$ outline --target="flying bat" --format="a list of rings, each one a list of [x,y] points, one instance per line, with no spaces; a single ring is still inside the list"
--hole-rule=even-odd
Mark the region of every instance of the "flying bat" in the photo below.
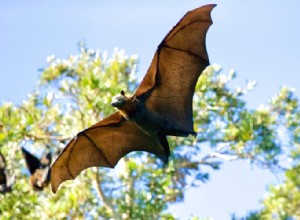
[[[9,176],[7,172],[6,166],[6,162],[4,157],[0,152],[0,193],[3,194],[9,192],[11,192],[12,188],[13,180],[14,178]]]
[[[113,168],[123,156],[133,151],[145,151],[155,155],[167,164],[170,153],[169,145],[166,136],[180,136],[197,135],[193,128],[192,101],[197,81],[201,73],[209,64],[205,41],[207,32],[212,22],[210,14],[215,5],[207,5],[188,12],[166,36],[159,45],[147,73],[133,96],[126,96],[124,91],[114,97],[111,104],[117,111],[103,120],[80,132],[69,142],[53,165],[51,173],[51,183],[54,194],[63,181],[73,179],[83,170],[93,166],[100,166]]]
[[[50,182],[50,168],[51,164],[52,156],[51,152],[44,153],[41,158],[42,159],[39,159],[33,155],[28,151],[22,147],[22,150],[26,163],[31,175],[30,178],[30,183],[35,191],[42,191]]]

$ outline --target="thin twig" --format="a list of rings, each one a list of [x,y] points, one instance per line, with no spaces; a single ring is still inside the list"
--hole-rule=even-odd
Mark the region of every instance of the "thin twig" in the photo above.
[[[117,213],[114,210],[112,202],[106,197],[101,187],[101,180],[98,168],[96,171],[95,177],[93,182],[97,193],[98,197],[102,200],[105,207],[106,208],[112,213],[114,219],[121,219],[121,216]]]
[[[63,141],[70,140],[70,137],[57,136],[49,135],[39,135],[28,133],[27,132],[24,136],[32,140],[52,140]]]

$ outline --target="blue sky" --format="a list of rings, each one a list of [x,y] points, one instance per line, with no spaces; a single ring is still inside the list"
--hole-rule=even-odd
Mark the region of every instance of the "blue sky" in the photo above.
[[[300,18],[300,2],[296,0],[292,1],[276,1],[266,0],[240,1],[236,0],[220,1],[197,1],[193,0],[179,1],[164,0],[140,1],[100,1],[92,0],[88,1],[68,0],[39,1],[35,0],[21,1],[0,1],[0,100],[10,100],[17,104],[21,102],[34,88],[39,75],[38,69],[46,66],[46,57],[53,54],[60,58],[65,58],[69,55],[77,52],[77,41],[85,40],[89,48],[105,50],[111,53],[115,47],[125,49],[127,54],[137,54],[140,60],[139,73],[142,78],[147,69],[157,46],[167,33],[187,11],[199,6],[209,3],[218,3],[212,14],[214,23],[211,27],[207,36],[207,47],[211,63],[221,64],[226,74],[230,69],[235,69],[238,74],[238,78],[231,86],[244,86],[247,79],[257,81],[257,88],[245,97],[249,107],[254,108],[265,102],[278,91],[281,85],[287,85],[296,89],[296,95],[300,97],[300,75],[299,71],[300,55],[300,30],[299,26]],[[267,184],[276,181],[276,177],[267,171],[252,167],[245,162],[240,161],[226,164],[220,171],[212,173],[210,182],[188,192],[184,203],[176,205],[170,208],[182,219],[186,219],[192,212],[200,216],[210,216],[216,219],[229,219],[229,213],[236,212],[241,215],[252,209],[259,208],[259,200],[263,197]]]

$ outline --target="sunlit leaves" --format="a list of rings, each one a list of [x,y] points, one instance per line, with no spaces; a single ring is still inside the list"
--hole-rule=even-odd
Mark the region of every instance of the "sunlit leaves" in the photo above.
[[[300,181],[299,177],[300,172],[299,165],[286,172],[286,179],[283,184],[275,186],[271,186],[269,190],[270,190],[267,196],[263,201],[264,207],[260,213],[263,218],[270,219],[270,218],[275,219],[300,219]]]

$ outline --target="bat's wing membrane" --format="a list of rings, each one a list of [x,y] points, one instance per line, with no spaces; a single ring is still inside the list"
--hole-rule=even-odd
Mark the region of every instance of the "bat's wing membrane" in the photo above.
[[[145,101],[147,108],[160,114],[165,118],[173,125],[187,132],[193,132],[192,111],[192,98],[197,80],[202,71],[209,65],[208,56],[206,51],[205,40],[206,34],[209,27],[212,23],[210,16],[211,11],[215,5],[207,5],[187,13],[179,22],[168,34],[159,46],[148,71],[141,84],[134,95],[140,100]],[[150,134],[141,129],[137,124],[129,120],[125,120],[118,111],[105,119],[88,128],[81,132],[74,138],[70,141],[53,165],[51,171],[51,179],[52,191],[56,192],[59,186],[63,181],[75,178],[83,170],[93,166],[114,167],[123,156],[133,151],[144,151],[152,153],[165,161],[166,154],[164,150],[155,134]]]
[[[4,193],[6,189],[7,185],[7,179],[6,170],[6,166],[4,157],[0,152],[0,193]]]
[[[3,155],[0,152],[0,193],[4,193],[9,192],[12,190],[12,186],[14,181],[14,176],[9,176],[7,172],[5,159]]]
[[[32,154],[22,147],[21,150],[22,148],[23,155],[24,155],[27,166],[31,174],[34,174],[35,171],[40,168],[41,164],[39,159],[32,155]]]
[[[146,105],[149,110],[154,111],[160,114],[169,121],[172,125],[188,132],[193,132],[192,109],[192,99],[198,78],[204,69],[209,65],[209,61],[206,49],[205,40],[207,31],[212,22],[210,14],[215,5],[207,5],[188,12],[167,35],[158,47],[151,64],[140,86],[137,90],[135,94],[138,98],[146,100]]]
[[[51,183],[53,192],[57,192],[56,191],[61,182],[71,179],[75,179],[78,174],[85,169],[95,166],[114,167],[123,156],[133,151],[144,151],[152,153],[163,159],[165,155],[162,147],[155,136],[145,133],[136,123],[123,119],[118,111],[107,118],[101,121],[79,133],[76,137],[71,140],[62,153],[52,166],[51,173]]]

